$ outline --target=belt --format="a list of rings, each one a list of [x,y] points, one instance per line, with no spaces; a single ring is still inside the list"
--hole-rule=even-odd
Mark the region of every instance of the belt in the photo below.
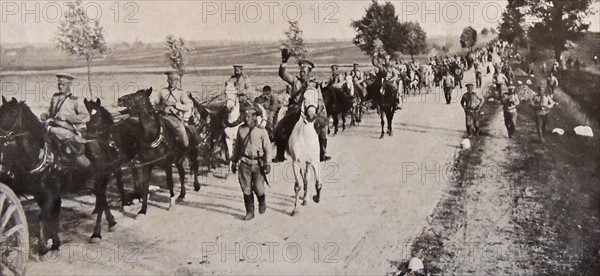
[[[259,158],[257,157],[251,157],[246,155],[242,155],[241,159],[240,157],[240,161],[241,161],[248,164],[254,165],[259,163]]]

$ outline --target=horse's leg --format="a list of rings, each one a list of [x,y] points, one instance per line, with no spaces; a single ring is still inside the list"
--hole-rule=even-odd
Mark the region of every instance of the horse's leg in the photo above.
[[[102,238],[101,232],[102,220],[103,213],[105,209],[106,184],[104,177],[100,177],[94,180],[94,192],[96,200],[95,206],[95,210],[98,210],[94,229],[89,241],[91,243],[98,243]]]
[[[168,187],[170,193],[169,204],[167,210],[172,210],[170,209],[174,207],[175,203],[174,185],[173,180],[173,172],[172,163],[170,162],[166,162],[166,166],[164,168],[166,176],[167,187]]]
[[[146,215],[147,211],[147,206],[149,190],[151,172],[152,168],[152,166],[146,166],[142,168],[141,183],[142,195],[141,193],[142,202],[142,206],[139,212],[138,211],[138,217],[140,217],[139,215]]]
[[[320,201],[320,196],[321,192],[322,184],[320,180],[320,167],[319,162],[312,162],[311,165],[311,169],[312,167],[315,177],[315,182],[316,194],[317,195],[313,196],[313,201],[317,203],[321,202]]]
[[[178,172],[181,186],[180,191],[178,198],[179,201],[183,201],[185,197],[186,193],[185,182],[185,178],[186,174],[185,173],[185,169],[183,165],[183,161],[178,161],[176,164],[176,165]]]
[[[302,206],[303,204],[304,206],[308,204],[308,173],[309,163],[308,161],[305,165],[304,163],[304,171],[300,173],[303,175],[303,188],[304,190]]]
[[[334,133],[333,135],[335,136],[338,132],[338,130],[339,118],[337,114],[332,115],[333,117]]]
[[[346,125],[346,113],[344,112],[343,111],[340,115],[342,119],[342,132],[345,131]]]
[[[56,193],[56,197],[53,202],[52,206],[50,210],[51,225],[52,239],[52,245],[50,250],[58,250],[61,245],[61,241],[59,235],[60,226],[59,222],[62,201],[59,192],[60,189],[57,189]]]
[[[392,110],[388,112],[386,116],[387,117],[388,131],[389,136],[392,136],[392,123],[394,115],[394,111]]]
[[[293,216],[297,213],[296,209],[299,195],[300,188],[299,179],[301,178],[300,165],[295,162],[294,160],[293,164],[293,168],[295,179],[294,191],[295,193],[294,207],[292,213],[291,211],[291,216]]]
[[[190,156],[188,157],[190,160],[190,168],[192,175],[193,173],[194,181],[194,189],[197,193],[201,188],[198,175],[199,175],[199,168],[198,151],[198,147],[197,145],[191,148],[193,149],[190,152]]]
[[[133,199],[136,199],[141,200],[142,198],[143,188],[143,184],[141,183],[141,179],[137,168],[132,168],[131,171],[131,175],[134,182],[134,190],[132,194],[130,194],[131,199],[133,205]]]
[[[41,194],[36,195],[35,198],[40,208],[40,213],[38,219],[39,232],[38,233],[38,252],[40,255],[44,255],[50,250],[47,246],[48,237],[47,233],[49,230],[48,219],[49,215],[49,200],[46,193],[42,191]]]
[[[384,132],[384,120],[385,112],[382,110],[380,113],[381,130],[380,140],[381,139],[383,138],[385,133]]]
[[[132,200],[127,197],[122,180],[122,171],[118,169],[114,172],[115,182],[115,183],[117,187],[120,194],[121,202],[121,208],[123,208],[123,206],[128,206],[132,204]]]

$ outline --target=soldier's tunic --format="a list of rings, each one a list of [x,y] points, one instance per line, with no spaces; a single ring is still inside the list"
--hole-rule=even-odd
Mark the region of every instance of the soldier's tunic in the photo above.
[[[468,135],[474,134],[474,133],[478,128],[478,124],[479,110],[483,103],[483,99],[473,92],[467,92],[462,96],[461,101],[461,105],[465,112],[465,124],[467,131]]]
[[[366,90],[365,77],[363,72],[359,70],[353,70],[349,72],[353,79],[353,83],[354,83],[358,93],[360,98],[363,99],[366,94]]]
[[[180,89],[169,90],[168,88],[163,88],[157,93],[151,95],[151,102],[154,107],[162,107],[163,117],[175,131],[183,146],[186,147],[189,145],[189,138],[187,134],[184,122],[188,121],[192,113],[193,103],[186,93]]]
[[[516,129],[516,125],[517,117],[518,116],[516,107],[520,104],[520,100],[518,95],[515,93],[510,94],[505,94],[502,99],[503,109],[505,124],[509,137],[513,135]]]
[[[250,128],[246,123],[239,128],[237,135],[237,143],[235,143],[232,159],[233,162],[239,162],[239,172],[238,177],[242,191],[246,195],[252,195],[253,191],[257,196],[261,196],[265,194],[264,184],[265,180],[261,172],[262,169],[260,165],[264,166],[270,162],[271,143],[267,131],[259,127]]]
[[[336,73],[335,74],[331,74],[333,75],[329,78],[329,85],[335,88],[341,89],[343,85],[344,81],[341,75],[342,74]]]
[[[542,136],[546,129],[547,121],[547,115],[549,111],[555,104],[551,97],[547,95],[537,95],[532,100],[533,104],[536,110],[536,127],[539,135]]]
[[[238,92],[238,94],[248,94],[253,91],[252,90],[252,86],[251,81],[249,77],[242,74],[238,79],[235,75],[234,76],[233,74],[227,82],[233,82],[234,85]]]
[[[79,135],[90,118],[90,116],[85,106],[78,97],[76,97],[71,94],[55,93],[52,98],[48,114],[53,119],[51,124],[50,133],[54,134],[60,141],[69,140],[82,144],[87,143],[85,139]]]
[[[442,84],[447,105],[448,104],[450,104],[452,95],[452,91],[455,85],[455,81],[453,76],[451,75],[445,75],[442,79]]]

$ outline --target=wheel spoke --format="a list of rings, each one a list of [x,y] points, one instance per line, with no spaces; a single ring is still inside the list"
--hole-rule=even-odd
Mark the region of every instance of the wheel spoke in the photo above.
[[[7,239],[17,232],[22,230],[24,229],[23,225],[15,225],[3,234],[2,235],[0,238],[0,242],[4,244]]]
[[[2,193],[0,193],[0,218],[2,215],[2,213],[1,213],[3,209],[5,200],[6,198],[6,194]]]
[[[4,227],[5,227],[12,216],[16,209],[16,205],[10,205],[2,216],[0,224],[0,234],[4,232]]]

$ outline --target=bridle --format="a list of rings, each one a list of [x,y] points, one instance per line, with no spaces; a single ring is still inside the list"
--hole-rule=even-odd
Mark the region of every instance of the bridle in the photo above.
[[[28,130],[23,132],[17,133],[15,134],[16,129],[23,125],[22,124],[22,109],[17,107],[18,112],[18,116],[11,127],[7,130],[0,128],[0,132],[2,133],[0,136],[0,141],[2,144],[6,144],[11,141],[18,137],[25,136],[29,134]]]

